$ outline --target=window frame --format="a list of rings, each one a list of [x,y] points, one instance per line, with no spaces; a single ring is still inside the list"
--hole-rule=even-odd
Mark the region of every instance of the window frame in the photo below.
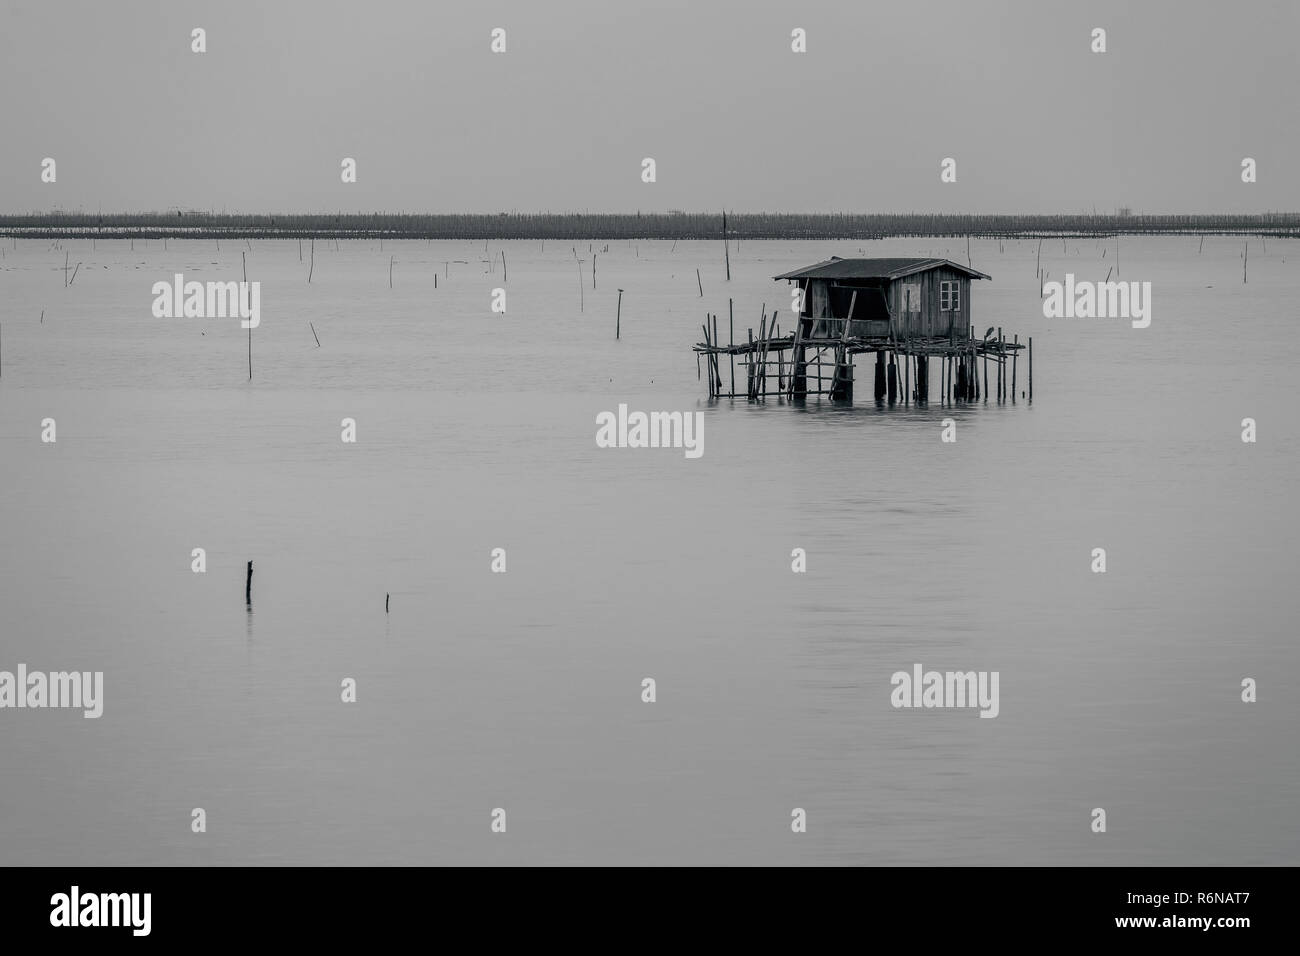
[[[940,312],[960,312],[961,308],[960,297],[960,280],[940,280]]]

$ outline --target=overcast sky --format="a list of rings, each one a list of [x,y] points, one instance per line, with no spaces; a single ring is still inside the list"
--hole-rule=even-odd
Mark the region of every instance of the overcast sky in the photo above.
[[[1242,212],[1300,209],[1297,1],[1072,2],[1052,0],[743,0],[529,0],[517,3],[429,0],[145,2],[0,1],[0,212],[63,209],[135,211],[175,207],[237,211],[566,211],[699,210],[1033,212],[1065,211]],[[1258,183],[1241,183],[1241,159],[1257,159]],[[1108,53],[1090,52],[1092,28],[1106,28]],[[492,28],[507,30],[507,53],[489,52]],[[340,182],[342,158],[357,159],[358,182]],[[190,52],[193,27],[206,28],[208,52]],[[944,157],[957,160],[957,183],[939,182]],[[807,30],[807,54],[790,52],[793,28]],[[40,182],[41,160],[57,160],[57,183]],[[642,158],[657,162],[657,183],[641,182]]]

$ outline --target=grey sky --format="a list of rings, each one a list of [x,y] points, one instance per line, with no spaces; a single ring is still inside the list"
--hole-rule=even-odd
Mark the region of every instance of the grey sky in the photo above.
[[[1246,212],[1299,209],[1296,41],[1300,19],[1295,2],[1083,2],[710,0],[529,0],[525,2],[84,2],[5,0],[0,13],[0,212],[61,209],[130,211],[179,207],[236,211],[734,210],[1028,212],[1133,209],[1152,212]],[[1241,184],[1239,163],[1247,155],[1258,161],[1258,183]],[[508,53],[489,53],[491,28],[507,29]],[[1109,53],[1090,53],[1090,31],[1107,28]],[[190,53],[190,29],[207,29],[208,53]],[[790,52],[790,30],[807,29],[808,53]],[[340,160],[357,159],[358,183],[340,182]],[[957,183],[939,182],[940,161],[957,159]],[[58,183],[41,184],[40,162],[56,158]],[[658,182],[642,184],[639,164],[656,158]]]

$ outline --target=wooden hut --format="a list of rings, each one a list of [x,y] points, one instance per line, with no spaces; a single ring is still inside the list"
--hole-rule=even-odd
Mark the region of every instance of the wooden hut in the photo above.
[[[801,319],[803,337],[812,339],[842,336],[844,319],[850,320],[849,338],[891,338],[898,341],[920,338],[968,339],[970,331],[970,280],[992,278],[985,273],[939,258],[908,258],[848,259],[833,257],[829,260],[773,277],[797,283],[803,291]]]
[[[926,403],[931,392],[931,359],[938,359],[937,377],[942,401],[975,401],[978,397],[1016,400],[1017,388],[1016,357],[1023,347],[1017,336],[1008,342],[998,326],[977,337],[971,327],[970,280],[992,277],[942,258],[832,259],[773,277],[798,284],[803,294],[793,303],[800,309],[795,330],[782,336],[775,312],[769,319],[764,309],[756,339],[751,328],[745,341],[736,342],[728,322],[729,341],[722,343],[715,314],[706,316],[703,341],[694,347],[706,361],[711,396],[736,398],[735,360],[741,358],[747,398],[759,401],[772,394],[797,399],[817,394],[852,401],[854,388],[854,356],[865,353],[874,355],[874,398],[880,402]],[[1028,397],[1032,400],[1032,339],[1028,340]],[[730,362],[730,389],[724,390],[721,359]],[[990,360],[996,381],[988,381]]]

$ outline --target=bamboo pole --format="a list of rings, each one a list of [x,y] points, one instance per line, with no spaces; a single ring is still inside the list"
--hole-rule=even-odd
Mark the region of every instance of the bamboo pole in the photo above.
[[[778,358],[778,386],[777,393],[779,395],[784,393],[784,363],[783,358],[784,352],[781,348],[777,350]],[[779,325],[776,332],[779,336]]]
[[[711,354],[706,352],[706,367],[708,374],[708,381],[709,393],[712,398],[714,393],[713,376]],[[711,345],[707,320],[702,325],[704,332],[706,346]]]
[[[729,346],[734,348],[734,305],[733,300],[729,297]],[[734,397],[735,387],[735,355],[732,351],[729,356],[730,360],[730,368],[731,392]]]
[[[998,370],[998,397],[1000,401],[1005,399],[1006,391],[1005,354],[1005,341],[1002,329],[1000,326],[998,332],[999,351]]]
[[[246,605],[251,609],[251,582],[253,574],[253,563],[251,560],[247,562],[246,583]]]
[[[987,403],[989,387],[988,380],[988,364],[987,359],[988,357],[987,344],[986,340],[983,345],[983,401]]]
[[[309,320],[309,325],[313,333],[314,338],[315,338],[318,349],[320,346],[319,338],[314,329],[314,325]]]
[[[1033,391],[1032,362],[1033,351],[1032,346],[1032,335],[1028,339],[1028,399],[1032,403]]]
[[[616,342],[621,337],[621,299],[624,290],[620,288],[618,291],[618,299],[616,317]],[[594,270],[594,260],[593,262],[593,272]]]
[[[748,339],[749,349],[747,353],[747,396],[752,399],[754,392],[754,379],[755,373],[753,343],[753,331],[752,327],[748,329]]]
[[[910,384],[910,377],[911,355],[904,351],[903,356],[904,382],[904,398],[903,402],[904,406],[908,405],[911,399]]]
[[[714,368],[714,374],[719,396],[721,396],[721,376],[716,351],[713,356]],[[715,344],[720,342],[717,323],[717,314],[712,315],[712,339]]]
[[[726,281],[730,282],[729,249],[729,245],[727,235],[727,224],[726,213],[724,209],[723,214],[724,253],[726,264]]]
[[[314,274],[314,236],[311,240],[309,274],[308,280],[309,284],[311,283],[313,272]]]
[[[700,273],[698,268],[696,269],[697,275],[697,283],[699,287],[699,296],[703,297],[702,285],[702,281],[700,277]]]
[[[1017,393],[1017,364],[1019,348],[1018,347],[1018,333],[1013,338],[1013,343],[1016,347],[1013,352],[1012,359],[1012,377],[1011,398],[1013,403],[1015,402]]]

